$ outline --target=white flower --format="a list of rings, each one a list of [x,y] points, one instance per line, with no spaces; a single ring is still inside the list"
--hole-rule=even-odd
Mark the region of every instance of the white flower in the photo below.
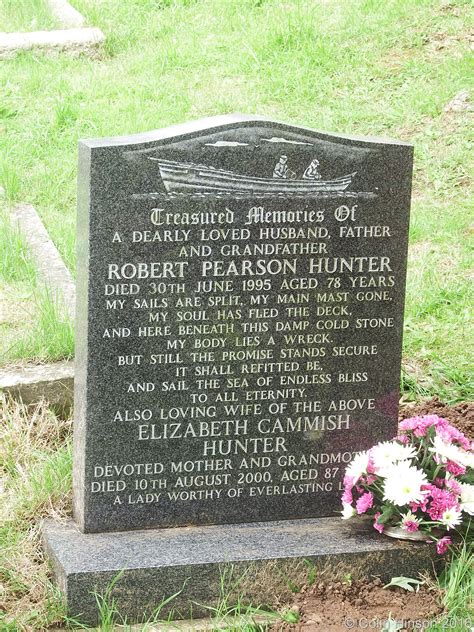
[[[448,444],[444,442],[440,436],[436,435],[433,441],[433,446],[430,450],[440,457],[442,462],[444,463],[448,460],[465,467],[474,467],[474,454],[466,451],[454,444]]]
[[[461,523],[462,519],[461,515],[461,511],[454,508],[451,508],[444,511],[441,518],[440,522],[446,526],[448,530]]]
[[[406,446],[394,441],[386,442],[382,442],[373,447],[370,452],[376,473],[383,476],[386,469],[397,462],[415,458],[416,454],[415,448],[411,446]]]
[[[349,519],[355,515],[355,510],[352,506],[352,505],[347,503],[343,503],[342,517],[343,521]]]
[[[353,459],[349,465],[346,469],[345,475],[353,479],[353,484],[357,483],[357,482],[363,474],[367,472],[367,468],[369,463],[369,455],[368,451],[364,452],[361,452],[355,455]]]
[[[384,499],[389,501],[398,506],[404,506],[411,502],[421,502],[425,496],[426,492],[421,489],[421,486],[428,483],[425,473],[408,462],[405,461],[392,466],[387,469],[386,477],[384,483]]]
[[[474,485],[466,483],[460,483],[461,491],[461,499],[460,497],[461,505],[461,510],[471,515],[474,515]]]

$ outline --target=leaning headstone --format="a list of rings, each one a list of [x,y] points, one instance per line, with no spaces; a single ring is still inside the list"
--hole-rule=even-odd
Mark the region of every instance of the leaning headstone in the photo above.
[[[396,546],[370,535],[354,539],[335,522],[344,470],[355,452],[396,435],[413,147],[393,141],[345,138],[255,118],[235,116],[207,120],[129,137],[80,142],[74,475],[74,525],[48,525],[45,538],[73,611],[93,620],[94,604],[89,594],[124,569],[116,588],[126,614],[136,618],[157,604],[156,581],[161,587],[159,596],[179,592],[187,577],[192,579],[180,597],[185,612],[190,599],[204,603],[215,599],[221,563],[262,564],[269,560],[325,558],[332,552],[347,556],[385,551],[392,561]]]

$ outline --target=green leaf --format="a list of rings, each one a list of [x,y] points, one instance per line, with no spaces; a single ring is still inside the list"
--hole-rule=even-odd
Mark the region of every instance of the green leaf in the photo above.
[[[391,506],[383,506],[382,508],[382,512],[377,521],[378,524],[384,524],[390,519],[394,512],[394,508]]]
[[[345,573],[343,577],[343,583],[345,583],[349,585],[349,586],[352,585],[352,574],[348,572],[349,573]]]
[[[474,484],[474,470],[468,470],[465,475],[464,474],[461,478],[461,481],[465,483]]]
[[[290,609],[283,614],[282,618],[286,623],[295,624],[299,622],[299,613],[295,611]]]
[[[394,586],[399,587],[410,592],[414,592],[415,588],[411,585],[413,584],[416,588],[417,593],[419,589],[419,586],[425,582],[415,579],[402,576],[400,577],[393,577],[389,583],[384,586],[384,589],[390,587]]]

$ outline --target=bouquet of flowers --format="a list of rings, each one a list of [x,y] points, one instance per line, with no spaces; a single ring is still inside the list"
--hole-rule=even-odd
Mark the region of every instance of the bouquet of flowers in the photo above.
[[[404,419],[399,425],[399,434],[394,440],[379,443],[366,452],[357,453],[345,471],[342,519],[365,514],[372,516],[374,528],[381,533],[394,527],[401,529],[408,533],[419,532],[436,543],[438,553],[443,554],[452,542],[446,532],[467,528],[470,518],[474,513],[474,444],[446,420],[435,415]]]

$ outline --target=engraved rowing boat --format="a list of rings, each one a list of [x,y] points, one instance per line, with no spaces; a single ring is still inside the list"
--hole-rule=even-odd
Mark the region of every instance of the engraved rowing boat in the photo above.
[[[340,192],[345,190],[349,187],[356,172],[335,179],[325,180],[274,178],[253,177],[239,174],[229,171],[199,164],[177,162],[153,157],[148,158],[157,162],[160,173],[164,186],[169,193],[180,192],[213,193],[271,193],[280,194],[285,193],[292,194],[311,194],[317,192]]]

